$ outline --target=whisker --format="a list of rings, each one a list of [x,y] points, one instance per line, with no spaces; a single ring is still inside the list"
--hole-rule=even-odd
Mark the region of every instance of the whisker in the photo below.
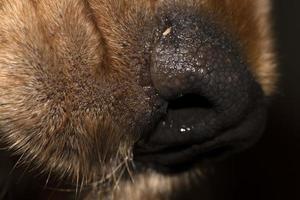
[[[52,168],[50,168],[46,181],[44,187],[44,189],[48,187],[47,186],[49,182],[52,171]]]
[[[19,165],[21,162],[22,158],[23,158],[25,153],[23,153],[14,165],[12,169],[10,170],[9,175],[12,175],[15,170]]]

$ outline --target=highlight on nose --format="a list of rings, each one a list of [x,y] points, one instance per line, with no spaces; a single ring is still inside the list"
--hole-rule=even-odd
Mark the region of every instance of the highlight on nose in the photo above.
[[[165,166],[172,166],[192,162],[208,155],[223,154],[245,148],[258,138],[263,129],[265,112],[262,91],[249,70],[242,51],[227,32],[207,18],[197,15],[184,13],[171,15],[164,22],[165,29],[161,31],[160,37],[153,46],[152,50],[150,71],[153,84],[159,95],[169,103],[168,113],[151,133],[143,136],[136,146],[135,151],[136,160],[148,163],[153,163]]]

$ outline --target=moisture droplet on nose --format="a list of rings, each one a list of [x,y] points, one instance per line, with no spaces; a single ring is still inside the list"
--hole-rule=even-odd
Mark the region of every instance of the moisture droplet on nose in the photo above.
[[[191,131],[191,128],[189,127],[183,126],[180,128],[180,132],[183,133],[187,133]]]

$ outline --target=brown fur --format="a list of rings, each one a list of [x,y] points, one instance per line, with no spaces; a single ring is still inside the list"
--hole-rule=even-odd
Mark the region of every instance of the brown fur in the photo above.
[[[147,62],[143,59],[143,39],[147,30],[151,28],[151,21],[160,10],[176,6],[208,13],[236,38],[242,48],[253,73],[267,96],[273,93],[277,76],[275,66],[269,18],[270,4],[268,0],[225,0],[221,2],[217,0],[79,0],[1,0],[0,5],[0,127],[1,139],[6,142],[9,148],[21,155],[21,161],[31,163],[52,175],[65,176],[69,177],[75,182],[90,183],[95,181],[116,183],[116,179],[124,170],[131,159],[131,148],[139,134],[138,127],[144,127],[141,120],[151,118],[149,112],[155,103],[155,97],[146,89],[150,82],[142,80],[143,65]],[[122,182],[120,192],[115,193],[116,198],[121,194],[132,195],[138,200],[142,196],[158,195],[166,198],[174,185],[180,178],[172,178],[150,173],[146,175],[138,175],[134,184]]]

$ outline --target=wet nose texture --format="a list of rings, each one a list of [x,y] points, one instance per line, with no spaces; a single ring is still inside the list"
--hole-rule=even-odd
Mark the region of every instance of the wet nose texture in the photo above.
[[[186,14],[177,14],[163,21],[165,29],[161,32],[161,36],[154,45],[152,53],[151,76],[154,86],[157,90],[159,95],[169,103],[168,113],[165,117],[152,132],[144,136],[135,147],[135,158],[140,161],[150,163],[158,163],[163,166],[171,166],[189,163],[201,158],[209,156],[220,156],[228,152],[232,152],[246,147],[253,143],[259,136],[263,129],[265,116],[263,96],[262,91],[249,70],[238,45],[232,41],[230,35],[220,29],[207,18]]]

